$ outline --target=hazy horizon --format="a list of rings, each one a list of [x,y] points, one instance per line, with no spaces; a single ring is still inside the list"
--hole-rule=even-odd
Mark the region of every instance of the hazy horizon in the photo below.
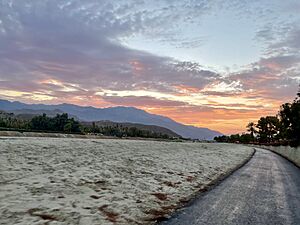
[[[224,1],[206,1],[202,0],[188,1],[164,0],[157,2],[142,0],[97,1],[93,0],[82,1],[76,0],[63,1],[53,0],[30,1],[2,0],[0,4],[0,99],[32,103],[55,104],[67,103],[85,106],[103,107],[124,106],[140,108],[148,112],[166,116],[185,124],[213,129],[226,134],[244,132],[248,122],[255,121],[262,116],[276,114],[281,104],[295,99],[300,79],[300,2],[296,0],[279,1],[255,0],[250,2],[242,0]]]

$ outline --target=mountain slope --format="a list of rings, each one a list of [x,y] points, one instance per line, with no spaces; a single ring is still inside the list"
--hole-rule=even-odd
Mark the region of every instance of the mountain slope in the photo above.
[[[211,130],[207,128],[201,128],[192,126],[188,126],[177,122],[167,117],[162,116],[149,113],[145,111],[132,107],[119,107],[103,108],[85,107],[69,104],[50,105],[38,104],[27,104],[19,102],[12,102],[5,100],[0,100],[0,110],[11,111],[23,109],[40,110],[60,110],[69,114],[74,115],[83,121],[94,121],[107,120],[115,122],[123,122],[136,123],[148,125],[155,125],[167,128],[182,136],[183,137],[197,139],[205,139],[209,140],[214,138],[213,137],[221,135],[221,133],[216,131]]]
[[[61,114],[65,112],[63,111],[58,109],[50,110],[39,109],[35,109],[21,108],[23,109],[7,110],[7,112],[12,113],[18,117],[18,118],[29,119],[30,119],[35,116],[45,114],[49,117],[54,117],[58,114]],[[75,120],[79,120],[76,115],[69,114],[69,118],[74,118]]]
[[[181,136],[167,128],[155,125],[146,125],[137,123],[119,122],[114,122],[106,120],[104,121],[96,121],[95,124],[100,127],[106,127],[108,126],[113,127],[117,127],[130,128],[134,127],[140,130],[144,131],[148,131],[163,135],[165,134],[171,137],[179,138]],[[94,122],[82,122],[82,124],[92,126],[92,123]]]

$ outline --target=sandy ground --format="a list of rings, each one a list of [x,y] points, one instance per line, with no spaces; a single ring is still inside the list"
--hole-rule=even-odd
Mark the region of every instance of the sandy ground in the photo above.
[[[125,140],[104,140],[52,138],[17,138],[0,138],[0,224],[22,224],[26,225],[45,224],[80,224],[84,225],[93,224],[153,224],[156,219],[173,211],[179,203],[184,202],[215,179],[233,169],[247,159],[253,152],[252,148],[238,145],[222,144],[180,143],[149,141]]]

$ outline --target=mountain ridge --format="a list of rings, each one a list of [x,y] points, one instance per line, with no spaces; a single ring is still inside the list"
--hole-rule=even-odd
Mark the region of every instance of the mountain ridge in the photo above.
[[[74,115],[82,121],[90,122],[94,121],[107,120],[115,122],[121,122],[138,123],[148,125],[155,125],[167,128],[182,136],[182,137],[196,139],[206,140],[210,140],[216,136],[223,135],[217,131],[211,130],[207,128],[198,127],[187,125],[182,124],[176,121],[165,116],[160,115],[152,114],[141,109],[133,107],[121,106],[102,108],[98,108],[90,106],[80,106],[72,104],[64,103],[55,105],[37,104],[28,104],[17,101],[13,101],[3,100],[0,99],[0,109],[8,111],[24,109],[39,110],[60,110],[69,114]]]

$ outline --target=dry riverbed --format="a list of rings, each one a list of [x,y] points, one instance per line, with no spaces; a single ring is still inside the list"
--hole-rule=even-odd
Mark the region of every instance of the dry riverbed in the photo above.
[[[75,139],[59,138],[0,138],[0,224],[22,224],[26,225],[49,224],[153,224],[155,220],[172,212],[181,203],[185,202],[198,191],[204,188],[214,180],[232,170],[249,158],[253,152],[252,148],[239,145],[227,144],[178,143],[170,142],[126,140]]]

